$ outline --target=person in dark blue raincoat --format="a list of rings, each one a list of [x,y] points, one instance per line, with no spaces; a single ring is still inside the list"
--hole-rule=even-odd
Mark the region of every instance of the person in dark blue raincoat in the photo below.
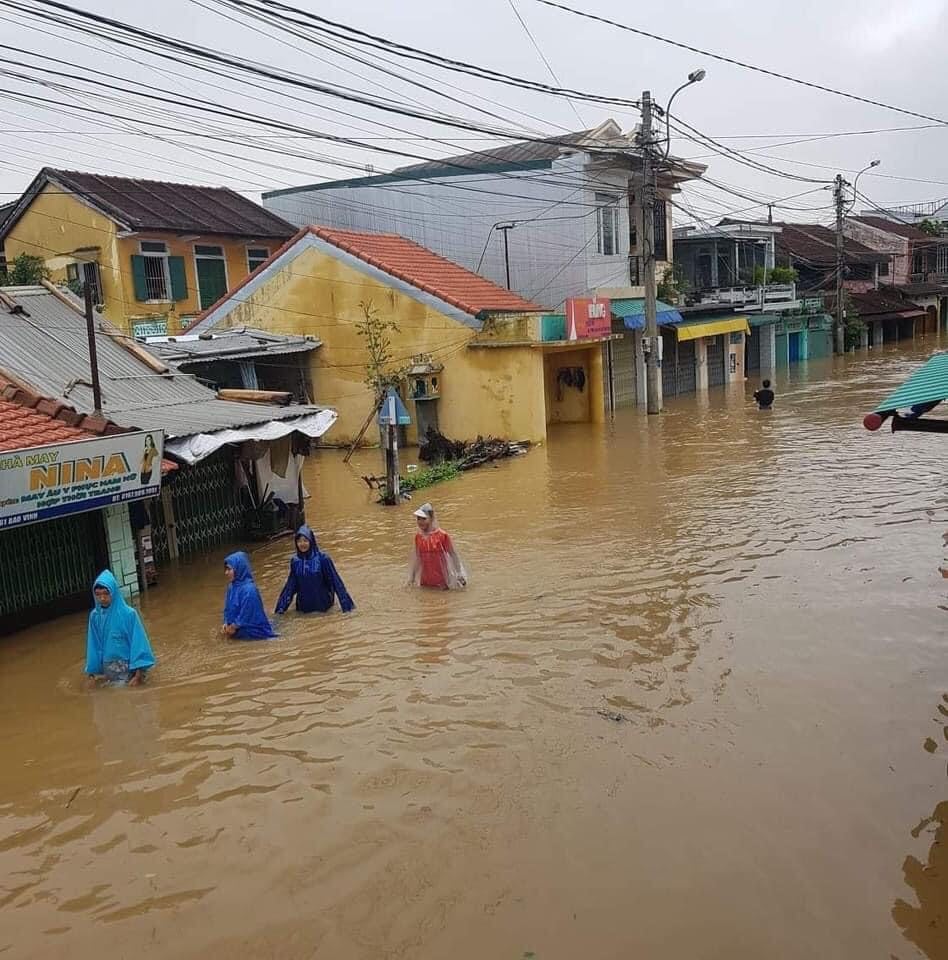
[[[223,634],[234,639],[243,640],[265,639],[277,636],[265,612],[260,594],[253,577],[248,556],[243,551],[229,554],[225,559],[225,570],[229,583],[225,599],[224,613]]]
[[[337,598],[343,612],[350,612],[355,606],[330,556],[319,549],[314,533],[307,525],[299,527],[296,536],[296,555],[291,559],[288,578],[276,605],[275,614],[286,613],[295,595],[297,611],[304,613],[329,611]]]
[[[94,609],[90,612],[87,631],[87,650],[85,671],[92,681],[103,680],[108,683],[138,685],[144,681],[146,673],[156,662],[148,637],[137,611],[126,603],[115,577],[110,570],[105,570],[96,579],[93,586]]]

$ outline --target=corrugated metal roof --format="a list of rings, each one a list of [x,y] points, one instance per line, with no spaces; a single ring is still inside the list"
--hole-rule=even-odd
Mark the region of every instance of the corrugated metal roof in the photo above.
[[[151,430],[163,429],[171,438],[295,417],[305,413],[320,411],[321,407],[296,405],[284,407],[223,401],[192,376],[173,370],[167,374],[156,373],[112,336],[98,331],[96,341],[104,414],[122,426]],[[11,313],[0,304],[0,367],[14,378],[31,385],[40,395],[55,398],[83,413],[94,410],[85,319],[43,287],[2,288],[3,295],[24,309],[25,313]]]
[[[188,335],[163,338],[148,338],[147,349],[165,361],[183,366],[198,362],[206,363],[215,360],[250,360],[260,357],[304,353],[317,349],[322,345],[320,340],[312,337],[284,335],[247,328],[237,328],[230,330],[216,331],[210,334]]]
[[[884,413],[909,408],[917,404],[925,404],[940,400],[948,399],[948,353],[940,353],[934,355],[904,383],[884,400],[876,409],[876,413]]]

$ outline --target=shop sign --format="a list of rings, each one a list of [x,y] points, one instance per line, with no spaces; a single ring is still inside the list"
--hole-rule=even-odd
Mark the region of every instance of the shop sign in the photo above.
[[[590,339],[609,336],[612,330],[611,301],[607,298],[568,298],[566,302],[566,340]]]
[[[70,442],[0,453],[0,530],[102,508],[115,504],[157,496],[159,492],[164,437],[161,431],[116,434],[100,438]]]
[[[142,339],[152,336],[167,336],[168,332],[168,324],[166,319],[149,321],[137,322],[132,323],[132,334],[137,339]]]

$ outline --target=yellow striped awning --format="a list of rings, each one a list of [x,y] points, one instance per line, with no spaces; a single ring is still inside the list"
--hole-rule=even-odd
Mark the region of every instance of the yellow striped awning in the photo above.
[[[676,329],[679,341],[690,340],[735,332],[751,333],[746,316],[678,325]]]

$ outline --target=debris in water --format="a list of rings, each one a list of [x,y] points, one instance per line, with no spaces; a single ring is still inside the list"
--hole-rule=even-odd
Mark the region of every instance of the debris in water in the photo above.
[[[617,723],[624,722],[630,722],[629,718],[621,713],[617,712],[601,709],[597,711],[598,715],[606,719]]]
[[[66,803],[64,807],[68,809],[71,804],[75,799],[82,787],[76,787],[75,789]]]

